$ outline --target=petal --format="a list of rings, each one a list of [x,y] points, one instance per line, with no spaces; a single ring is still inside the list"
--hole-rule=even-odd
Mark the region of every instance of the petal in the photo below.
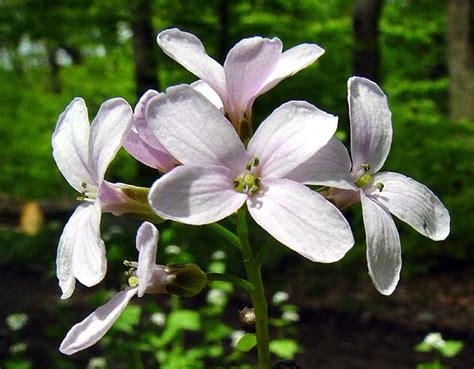
[[[343,143],[334,137],[315,154],[285,176],[287,178],[304,184],[321,185],[343,189],[358,190],[353,183],[350,175],[351,163],[347,150]]]
[[[105,247],[104,243],[101,239],[100,232],[101,210],[100,205],[97,203],[92,206],[87,206],[90,210],[84,213],[75,227],[76,229],[75,244],[73,252],[73,267],[74,275],[79,282],[89,287],[96,285],[103,279],[106,273],[107,265]]]
[[[391,113],[389,109],[386,96],[377,84],[367,79],[359,77],[353,77],[348,80],[348,97],[351,131],[351,150],[353,165],[353,173],[354,177],[360,177],[364,172],[362,164],[370,164],[370,173],[376,173],[383,165],[390,150],[392,138],[392,134]]]
[[[96,185],[93,173],[94,169],[89,167],[88,157],[88,153],[90,130],[87,108],[82,98],[75,98],[66,108],[59,118],[54,132],[52,136],[53,156],[59,169],[69,184],[79,192],[83,190],[81,183],[84,181]]]
[[[90,154],[91,165],[95,167],[96,180],[98,184],[103,180],[106,169],[120,148],[132,124],[132,112],[131,108],[127,102],[119,97],[105,101],[101,106],[94,120],[91,125]]]
[[[369,196],[386,207],[389,211],[401,220],[408,224],[421,234],[435,241],[444,240],[448,235],[450,231],[450,219],[449,212],[436,195],[426,186],[410,178],[398,173],[388,172],[381,172],[373,176],[373,183],[383,183],[383,191],[374,190]]]
[[[339,210],[317,193],[298,183],[285,179],[267,179],[262,181],[263,193],[248,199],[247,203],[250,213],[256,222],[276,239],[282,243],[310,260],[320,262],[335,262],[342,258],[353,245],[354,241],[349,225]]]
[[[247,196],[234,190],[232,174],[229,169],[220,167],[179,166],[155,182],[150,190],[149,201],[151,206],[157,214],[166,219],[172,219],[183,223],[197,225],[213,223],[226,217],[238,210],[244,202]]]
[[[102,338],[115,322],[126,307],[130,300],[137,292],[138,288],[129,288],[118,293],[109,301],[104,305],[98,308],[81,322],[73,326],[62,342],[59,350],[66,355],[71,355],[77,352],[85,349],[95,344]]]
[[[234,113],[245,112],[248,106],[259,93],[266,80],[276,67],[282,51],[282,42],[277,38],[269,39],[258,37],[243,39],[230,50],[225,61],[224,66],[227,92],[226,108]]]
[[[168,153],[166,149],[160,150],[148,145],[146,141],[141,138],[138,133],[130,130],[123,144],[128,153],[132,155],[135,159],[148,166],[159,170],[160,172],[165,173],[171,170],[177,163],[175,159]]]
[[[208,56],[202,43],[197,37],[187,32],[183,32],[176,28],[161,31],[157,37],[158,46],[170,57],[176,61],[192,73],[207,83],[220,95],[222,99],[225,99],[225,80],[223,67],[215,60]]]
[[[193,82],[190,86],[207,98],[215,107],[222,111],[223,111],[223,103],[221,99],[214,89],[213,89],[205,82],[201,80],[200,80]]]
[[[259,159],[260,173],[262,177],[282,177],[312,156],[327,143],[334,133],[337,127],[337,117],[324,112],[304,101],[290,101],[277,108],[260,126],[248,144],[248,149],[251,154]]]
[[[232,125],[214,105],[202,95],[189,86],[182,85],[175,87],[169,88],[166,94],[155,98],[148,104],[148,121],[153,132],[159,140],[176,159],[185,165],[214,166],[224,166],[239,172],[243,170],[248,159],[248,155],[241,141]]]
[[[140,138],[147,144],[153,148],[157,150],[163,151],[169,155],[166,150],[153,133],[148,123],[146,116],[147,107],[149,102],[155,97],[161,94],[154,90],[148,90],[140,99],[135,108],[133,119],[135,120],[133,124]]]
[[[106,261],[104,244],[100,237],[100,224],[101,212],[99,203],[82,203],[75,211],[68,221],[60,238],[56,262],[57,266],[57,275],[60,286],[63,292],[62,299],[70,297],[74,289],[74,276],[83,284],[90,287],[100,282],[104,277],[106,270]]]
[[[136,242],[136,247],[139,252],[137,274],[139,280],[138,293],[138,297],[142,297],[147,287],[152,276],[152,270],[156,263],[157,245],[159,237],[158,229],[152,224],[148,222],[144,222],[137,231]]]
[[[325,53],[325,50],[315,44],[301,44],[290,49],[282,53],[275,68],[266,81],[260,92],[262,94],[277,85],[282,80],[297,73],[314,62]]]
[[[401,249],[398,231],[392,218],[388,211],[374,202],[361,192],[361,199],[367,247],[367,258],[369,273],[376,288],[381,294],[390,295],[395,289],[398,282],[401,268]]]

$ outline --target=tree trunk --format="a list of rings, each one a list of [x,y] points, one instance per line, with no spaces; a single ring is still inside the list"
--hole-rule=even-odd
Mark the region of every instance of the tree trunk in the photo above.
[[[224,63],[228,51],[229,43],[229,9],[230,3],[229,5],[230,0],[220,0],[219,17],[220,28],[219,51],[219,59],[222,64]]]
[[[466,119],[474,121],[474,0],[448,0],[447,15],[447,58],[449,73],[449,93],[450,115],[453,120]]]
[[[355,46],[354,51],[354,60],[353,71],[355,75],[365,77],[379,83],[380,62],[379,39],[379,22],[382,6],[382,0],[356,0],[353,13],[353,30]]]
[[[51,89],[53,93],[57,94],[61,93],[62,89],[62,85],[60,77],[60,66],[57,60],[57,54],[58,48],[52,47],[48,45],[46,49],[47,51],[47,57],[51,75]]]
[[[157,75],[158,64],[157,59],[157,47],[155,39],[156,35],[152,26],[152,6],[150,0],[136,0],[132,9],[132,22],[131,26],[133,34],[133,43],[135,70],[136,93],[138,99],[147,89],[159,89],[159,83]]]

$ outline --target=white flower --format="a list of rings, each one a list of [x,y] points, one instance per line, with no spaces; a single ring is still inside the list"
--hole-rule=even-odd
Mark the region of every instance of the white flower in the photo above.
[[[351,131],[351,150],[352,162],[347,151],[341,142],[334,138],[322,149],[312,157],[289,174],[288,178],[310,184],[332,187],[328,197],[341,207],[345,207],[361,200],[366,237],[368,270],[374,284],[380,293],[388,295],[394,291],[398,282],[401,268],[401,251],[399,235],[391,213],[423,235],[433,240],[443,240],[448,236],[450,229],[450,217],[448,211],[432,191],[422,184],[399,173],[387,172],[379,172],[388,156],[392,140],[392,132],[391,115],[385,95],[378,85],[364,78],[353,77],[348,80],[348,95]]]

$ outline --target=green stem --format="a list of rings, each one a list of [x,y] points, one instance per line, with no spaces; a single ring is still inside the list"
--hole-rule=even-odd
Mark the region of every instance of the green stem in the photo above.
[[[238,237],[232,232],[223,226],[217,223],[213,223],[208,225],[210,229],[214,231],[215,233],[224,238],[228,241],[235,247],[239,249],[240,249],[240,242],[239,237]]]
[[[270,369],[270,363],[269,339],[268,320],[268,308],[265,296],[261,274],[261,269],[259,264],[257,264],[254,258],[248,235],[248,229],[246,217],[246,208],[244,207],[238,211],[238,218],[237,231],[240,241],[241,250],[244,264],[247,274],[248,281],[254,286],[254,290],[250,294],[252,303],[256,317],[256,330],[258,354],[258,369]]]
[[[229,282],[240,287],[244,289],[251,294],[254,289],[254,286],[248,281],[244,279],[234,275],[221,273],[207,273],[208,282],[209,281],[222,281]]]
[[[255,257],[255,261],[258,266],[261,266],[267,253],[275,244],[276,240],[271,236],[269,236],[269,237],[264,244],[260,249]]]

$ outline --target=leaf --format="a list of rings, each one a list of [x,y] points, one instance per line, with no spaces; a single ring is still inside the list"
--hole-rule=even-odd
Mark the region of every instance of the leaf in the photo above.
[[[432,346],[427,343],[428,342],[423,341],[415,346],[415,351],[419,352],[423,352],[425,353],[430,352],[433,350]]]
[[[445,343],[439,350],[444,357],[450,358],[456,356],[459,352],[464,346],[464,343],[461,341],[459,341],[450,340],[445,342]]]
[[[133,332],[133,328],[139,323],[141,314],[141,307],[137,305],[129,305],[122,313],[117,321],[113,324],[113,329],[124,332],[130,334]]]
[[[182,330],[197,331],[201,330],[201,322],[199,314],[195,311],[189,310],[177,310],[169,313],[166,323],[165,328],[160,338],[160,346],[163,347],[172,341]]]
[[[190,310],[178,310],[169,314],[168,318],[166,323],[170,328],[178,330],[185,330],[196,331],[200,330],[201,326],[200,316],[199,316],[198,312]]]
[[[274,340],[270,342],[270,351],[276,355],[282,358],[289,359],[293,359],[295,355],[299,350],[299,347],[296,341],[289,339],[277,339],[279,340]]]
[[[237,350],[241,351],[242,352],[247,352],[257,345],[257,341],[256,336],[257,335],[248,333],[241,337],[236,346]]]

